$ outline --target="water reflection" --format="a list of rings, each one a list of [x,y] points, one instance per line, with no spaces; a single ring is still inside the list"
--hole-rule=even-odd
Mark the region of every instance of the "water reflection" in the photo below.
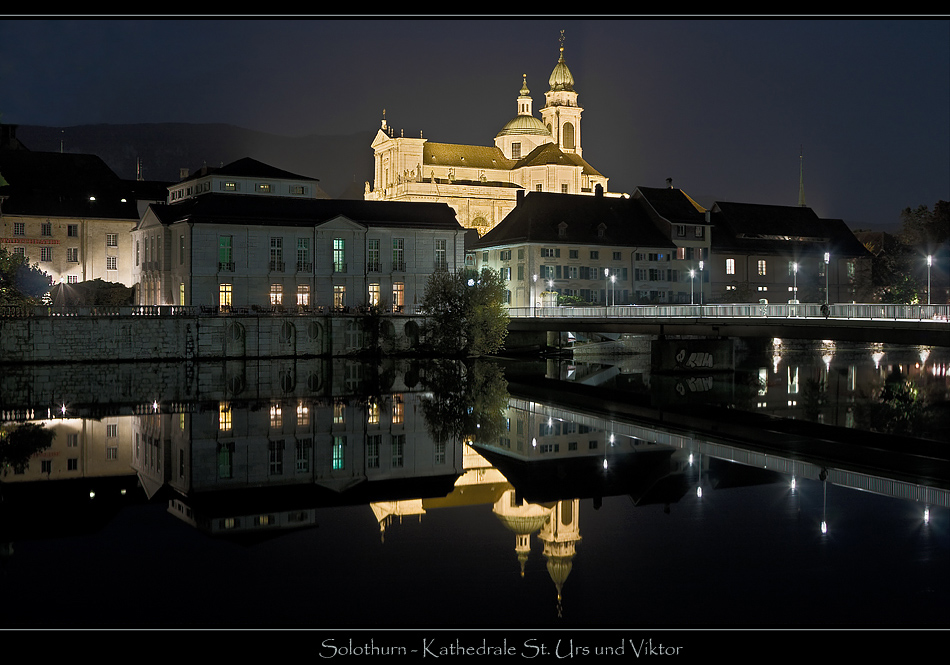
[[[466,565],[510,572],[529,582],[539,608],[532,621],[599,621],[604,612],[629,613],[603,599],[602,565],[629,551],[645,557],[642,542],[654,513],[684,516],[691,524],[714,519],[705,512],[708,502],[758,488],[772,488],[782,500],[753,518],[804,525],[818,538],[831,539],[853,504],[853,489],[906,502],[920,525],[946,524],[950,484],[912,478],[896,464],[894,474],[869,473],[845,453],[835,458],[768,452],[716,426],[705,430],[651,417],[638,419],[587,404],[567,393],[570,404],[548,399],[546,381],[614,391],[649,416],[677,406],[717,405],[756,411],[762,402],[784,416],[850,428],[862,421],[840,413],[847,405],[855,415],[896,368],[934,395],[946,390],[946,374],[931,370],[944,357],[939,349],[909,365],[912,350],[800,349],[777,343],[763,353],[741,353],[734,373],[663,374],[638,355],[598,364],[556,360],[521,364],[389,361],[380,365],[351,360],[232,362],[196,366],[164,365],[58,368],[54,380],[37,368],[17,368],[2,379],[7,431],[32,422],[55,434],[50,445],[1,478],[0,538],[7,565],[29,574],[17,543],[81,533],[92,534],[131,506],[164,506],[179,524],[219,542],[250,543],[331,529],[335,514],[347,515],[342,533],[356,541],[371,533],[388,552],[405,552],[391,538],[415,523],[454,533],[453,540],[468,542]],[[410,556],[430,571],[428,595],[435,598],[444,585],[464,584],[454,573],[438,576],[441,536],[420,537]],[[447,617],[431,606],[414,620],[454,623],[465,618],[462,610]],[[372,557],[366,546],[319,540],[320,548],[337,547],[355,557]],[[317,618],[346,623],[373,611],[363,606],[358,614]],[[632,580],[617,571],[610,583],[629,592]],[[653,547],[670,547],[661,531],[652,533]],[[344,585],[372,596],[351,574]],[[481,524],[471,511],[494,518],[490,525]],[[536,586],[538,565],[544,570],[545,585]],[[396,569],[411,565],[400,557],[391,562]],[[477,587],[464,587],[469,596],[480,596]],[[497,615],[507,626],[519,619]],[[720,500],[718,514],[730,503]]]

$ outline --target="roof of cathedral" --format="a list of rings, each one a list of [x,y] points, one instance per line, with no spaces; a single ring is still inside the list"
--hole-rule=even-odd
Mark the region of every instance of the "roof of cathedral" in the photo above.
[[[516,162],[505,157],[503,152],[496,145],[492,147],[455,144],[426,142],[423,147],[423,164],[428,165],[434,165],[494,169],[511,169]]]
[[[580,156],[575,153],[564,152],[555,143],[546,143],[537,147],[516,163],[513,168],[554,164],[569,166],[580,166],[585,174],[594,175],[602,175]]]
[[[183,221],[203,223],[235,224],[269,226],[317,226],[340,216],[357,223],[372,226],[438,229],[449,231],[463,230],[453,209],[445,203],[346,200],[336,199],[296,199],[273,196],[208,193],[170,204],[151,204],[150,209],[162,223],[167,224]]]
[[[671,240],[658,229],[641,205],[635,200],[622,197],[595,196],[542,192],[529,192],[501,222],[472,245],[477,248],[506,245],[515,243],[590,244],[632,247],[675,248]]]
[[[551,91],[561,91],[559,90],[573,91],[574,79],[564,60],[563,49],[563,44],[560,48],[560,53],[558,62],[551,74],[549,81]]]

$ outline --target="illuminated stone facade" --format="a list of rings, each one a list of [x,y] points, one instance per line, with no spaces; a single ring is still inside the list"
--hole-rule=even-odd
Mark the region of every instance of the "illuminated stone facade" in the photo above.
[[[537,191],[571,194],[593,194],[598,188],[606,193],[608,179],[583,159],[581,141],[581,108],[578,104],[573,78],[565,62],[562,45],[559,59],[550,77],[540,121],[533,113],[533,102],[524,76],[517,100],[517,114],[497,133],[492,147],[429,142],[426,138],[396,136],[384,117],[372,145],[375,157],[374,184],[365,183],[365,200],[424,201],[446,203],[455,209],[460,224],[483,235],[493,228],[515,207],[518,192]]]

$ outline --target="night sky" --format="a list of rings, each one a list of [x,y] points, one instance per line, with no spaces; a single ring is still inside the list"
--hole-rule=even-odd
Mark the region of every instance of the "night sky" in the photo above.
[[[806,201],[820,216],[845,219],[853,228],[893,228],[902,209],[950,199],[950,21],[946,19],[668,19],[625,17],[584,19],[486,18],[433,20],[429,18],[167,19],[31,19],[12,17],[0,21],[0,122],[63,127],[94,123],[225,123],[288,136],[349,134],[378,128],[383,111],[394,130],[438,142],[489,145],[500,128],[515,114],[522,74],[526,74],[537,118],[558,53],[560,30],[564,30],[565,60],[573,75],[583,113],[581,136],[585,159],[610,178],[609,190],[630,192],[637,186],[663,187],[667,178],[706,206],[716,199],[796,206],[803,163]]]

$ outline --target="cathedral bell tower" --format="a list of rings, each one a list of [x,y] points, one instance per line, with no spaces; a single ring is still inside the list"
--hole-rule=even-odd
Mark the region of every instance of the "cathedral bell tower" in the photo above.
[[[574,90],[574,80],[564,60],[564,34],[561,30],[559,59],[549,79],[550,88],[545,94],[546,105],[541,109],[542,121],[551,133],[554,141],[563,152],[576,154],[582,156],[580,125],[581,114],[583,110],[577,103],[577,94]]]

